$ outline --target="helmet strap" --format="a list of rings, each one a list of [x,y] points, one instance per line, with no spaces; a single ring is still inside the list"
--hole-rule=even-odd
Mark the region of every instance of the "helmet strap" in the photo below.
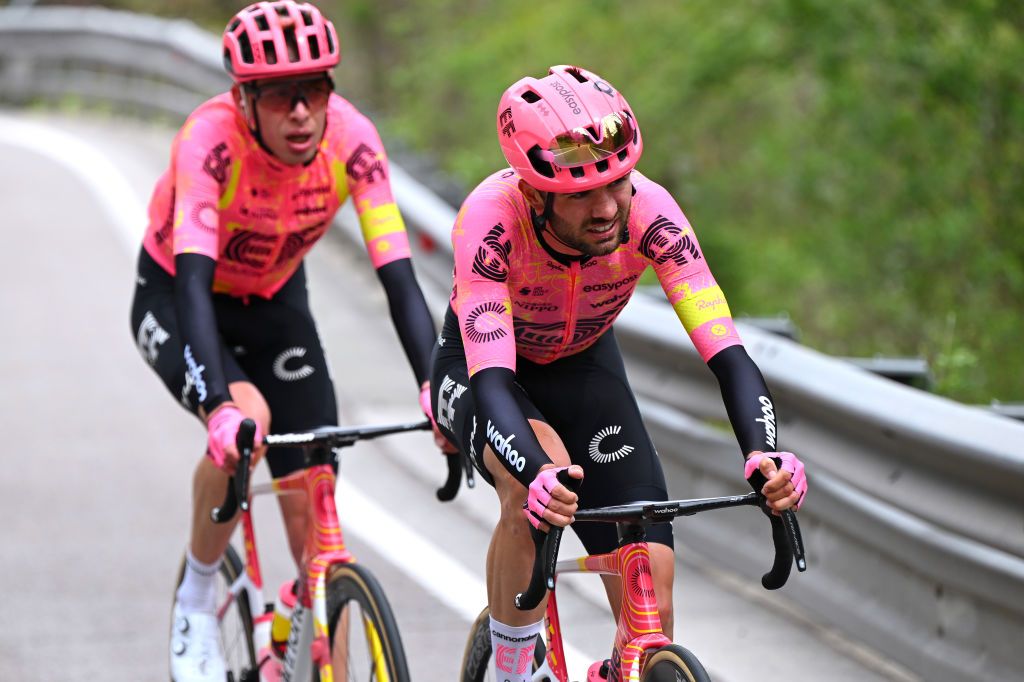
[[[545,231],[546,226],[552,215],[553,210],[554,192],[547,192],[545,198],[543,211],[539,216],[531,207],[531,218],[533,225],[538,237]]]

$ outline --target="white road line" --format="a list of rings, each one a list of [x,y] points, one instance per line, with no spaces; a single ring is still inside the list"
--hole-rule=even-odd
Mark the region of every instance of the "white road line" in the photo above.
[[[482,581],[432,544],[410,530],[381,507],[344,481],[339,481],[337,497],[339,508],[345,508],[346,528],[357,534],[378,553],[392,561],[410,577],[469,622],[473,622],[486,600],[486,587]],[[119,238],[130,254],[137,250],[147,221],[146,209],[121,171],[96,148],[72,134],[51,125],[0,114],[0,142],[29,149],[65,166],[83,181],[101,202],[117,228]],[[572,671],[586,670],[590,659],[566,641],[566,659]]]
[[[100,151],[80,138],[52,125],[11,116],[0,113],[0,142],[31,150],[65,166],[87,185],[104,207],[117,228],[118,236],[131,255],[137,251],[148,219],[145,204],[140,200],[122,172]]]

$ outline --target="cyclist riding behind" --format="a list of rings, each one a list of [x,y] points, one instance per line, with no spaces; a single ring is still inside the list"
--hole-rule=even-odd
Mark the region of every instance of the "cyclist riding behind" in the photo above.
[[[239,457],[234,441],[240,422],[248,416],[257,422],[257,439],[270,430],[296,431],[338,423],[334,387],[308,301],[303,257],[328,229],[338,209],[351,197],[358,213],[368,254],[386,293],[392,320],[416,379],[421,407],[429,414],[427,371],[435,327],[414,275],[406,230],[391,193],[387,157],[374,124],[335,92],[331,72],[341,57],[335,28],[314,5],[282,0],[252,4],[235,14],[223,34],[223,63],[235,82],[231,90],[206,101],[191,114],[173,142],[170,167],[158,181],[149,206],[149,222],[140,253],[131,322],[141,353],[177,400],[208,426],[207,449],[194,474],[192,522],[183,580],[176,594],[171,645],[171,677],[178,682],[226,679],[214,611],[217,570],[234,526],[213,524],[208,513],[220,500]],[[299,563],[306,530],[305,501],[288,496],[279,498],[291,551]],[[272,476],[282,477],[302,466],[301,454],[272,448],[266,453]]]
[[[523,78],[504,92],[497,111],[497,133],[509,167],[486,178],[464,201],[451,234],[456,263],[450,304],[432,359],[433,408],[440,431],[466,454],[499,495],[501,512],[487,555],[487,582],[493,647],[499,680],[526,681],[544,604],[528,613],[515,610],[512,597],[527,585],[534,552],[527,522],[541,529],[569,524],[576,509],[667,498],[665,478],[624,371],[612,324],[633,293],[641,273],[651,265],[688,334],[716,377],[745,462],[743,475],[766,496],[772,511],[800,506],[807,486],[802,463],[791,453],[779,452],[773,402],[760,372],[742,346],[723,293],[715,281],[686,217],[667,191],[634,169],[644,147],[635,115],[620,93],[597,75],[578,67],[554,66],[543,79]],[[671,524],[656,524],[648,534],[656,595],[665,632],[671,637],[674,559]],[[609,552],[618,545],[613,525],[585,524],[573,528],[589,553]],[[574,479],[587,478],[578,496],[559,484],[554,475],[565,467]],[[616,582],[605,580],[612,610],[621,603]]]

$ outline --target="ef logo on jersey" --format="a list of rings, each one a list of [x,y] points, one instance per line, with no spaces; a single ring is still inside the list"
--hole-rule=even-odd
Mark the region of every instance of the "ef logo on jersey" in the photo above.
[[[439,425],[451,431],[453,427],[455,412],[455,403],[469,387],[459,384],[446,375],[443,379],[438,394],[437,421]]]

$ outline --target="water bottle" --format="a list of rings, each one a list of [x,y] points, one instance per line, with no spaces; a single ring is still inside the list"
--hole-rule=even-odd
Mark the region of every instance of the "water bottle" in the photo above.
[[[261,659],[265,651],[269,653],[271,641],[271,626],[274,612],[273,608],[273,604],[267,604],[265,612],[259,616],[254,621],[253,635],[254,645],[258,655]]]
[[[283,658],[288,645],[291,628],[292,615],[296,602],[296,581],[290,580],[281,585],[274,606],[273,617],[270,630],[271,640],[271,650],[278,659]]]

